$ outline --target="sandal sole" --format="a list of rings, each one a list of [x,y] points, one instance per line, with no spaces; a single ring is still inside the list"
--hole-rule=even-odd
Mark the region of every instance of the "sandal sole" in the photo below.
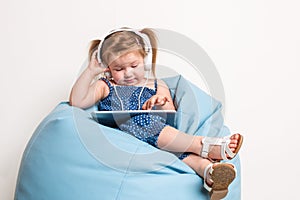
[[[212,168],[214,169],[212,173],[211,178],[213,180],[212,191],[210,192],[211,200],[219,200],[223,198],[227,195],[228,191],[228,187],[233,180],[235,179],[236,175],[235,171],[232,165],[223,163],[215,166]]]
[[[243,136],[241,134],[237,134],[239,135],[239,140],[238,145],[235,151],[235,153],[236,155],[239,151],[243,143]]]

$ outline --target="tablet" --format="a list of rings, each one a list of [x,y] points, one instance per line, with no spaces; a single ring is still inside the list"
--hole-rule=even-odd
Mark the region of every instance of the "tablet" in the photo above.
[[[174,110],[126,110],[124,111],[93,111],[91,114],[94,120],[95,119],[98,123],[111,127],[118,127],[118,124],[124,123],[132,117],[136,115],[144,114],[153,115],[158,115],[166,119],[167,124],[174,126],[174,123],[176,111]]]

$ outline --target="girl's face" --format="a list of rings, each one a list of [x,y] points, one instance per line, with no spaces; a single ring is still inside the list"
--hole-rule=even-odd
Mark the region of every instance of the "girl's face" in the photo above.
[[[138,85],[143,83],[145,73],[144,68],[144,59],[142,55],[137,51],[133,51],[119,57],[112,62],[109,66],[110,71],[114,81],[115,82],[120,85]]]

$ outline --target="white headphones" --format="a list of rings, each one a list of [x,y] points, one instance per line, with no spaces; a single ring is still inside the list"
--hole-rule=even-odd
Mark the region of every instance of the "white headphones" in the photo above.
[[[143,33],[136,29],[122,28],[118,29],[116,29],[101,37],[100,40],[101,40],[98,46],[98,50],[97,57],[98,62],[100,63],[106,68],[108,67],[102,61],[100,54],[103,42],[108,36],[114,33],[124,31],[132,32],[139,36],[143,39],[145,46],[146,47],[144,47],[147,54],[144,59],[144,65],[145,71],[150,71],[152,66],[152,49],[150,41],[147,35]]]

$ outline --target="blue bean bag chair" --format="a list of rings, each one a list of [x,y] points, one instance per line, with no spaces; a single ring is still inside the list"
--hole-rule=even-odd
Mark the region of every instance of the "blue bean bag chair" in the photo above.
[[[141,141],[119,130],[104,126],[93,120],[90,113],[95,107],[84,110],[70,106],[67,102],[62,102],[43,120],[34,133],[24,152],[19,171],[15,194],[15,200],[110,200],[114,199],[123,200],[144,199],[142,200],[178,199],[182,200],[209,199],[209,194],[203,187],[203,180],[195,172],[172,153],[160,150]],[[192,84],[181,76],[175,76],[164,80],[169,86],[178,110],[175,119],[175,126],[180,130],[190,134],[217,136],[230,135],[229,129],[223,125],[223,120],[221,112],[221,104],[212,98],[200,89]],[[239,157],[237,156],[228,162],[235,164],[237,171],[237,177],[230,186],[228,194],[225,199],[240,200],[241,196],[240,177],[240,164]]]

